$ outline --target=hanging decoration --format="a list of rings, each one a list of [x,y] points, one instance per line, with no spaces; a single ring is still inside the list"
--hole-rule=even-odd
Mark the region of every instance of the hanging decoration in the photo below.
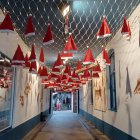
[[[44,57],[44,51],[43,47],[41,47],[40,52],[40,54],[39,61],[41,65],[44,65],[44,60],[45,62]]]
[[[126,17],[124,17],[124,19],[121,31],[122,35],[125,36],[129,35],[129,29],[127,24]]]
[[[25,33],[25,37],[29,37],[30,36],[35,35],[35,30],[33,25],[32,16],[33,15],[29,15],[29,18],[26,26]]]
[[[29,60],[28,55],[27,53],[25,56],[25,63],[24,68],[29,69],[30,69],[30,62],[27,60]]]
[[[10,16],[9,12],[8,12],[5,17],[3,21],[0,25],[0,32],[8,32],[6,33],[10,32],[13,32],[14,30],[13,24]]]
[[[59,53],[56,61],[54,65],[55,68],[62,68],[63,66],[63,62],[61,58],[60,53]]]
[[[42,71],[42,66],[39,66],[39,68],[37,74],[39,77]]]
[[[70,67],[67,63],[65,69],[63,73],[65,75],[69,75],[67,76],[71,77],[71,72]]]
[[[94,78],[99,78],[99,74],[97,73],[93,73],[92,76]]]
[[[65,53],[64,50],[61,54],[61,59],[72,59],[73,58],[73,54],[70,52]]]
[[[35,62],[36,60],[35,47],[36,46],[32,45],[30,57],[29,58],[29,62]]]
[[[85,65],[89,64],[93,64],[95,61],[93,56],[92,53],[91,49],[88,47],[88,51],[87,49],[85,56],[83,60],[83,64]]]
[[[41,71],[40,76],[42,79],[46,79],[48,76],[48,72],[46,66],[43,66],[42,70]]]
[[[64,52],[77,52],[78,50],[78,49],[73,39],[72,35],[70,35],[67,42],[66,43],[65,47],[64,48]]]
[[[37,74],[37,70],[36,61],[32,61],[34,62],[31,62],[29,72],[33,74]]]
[[[48,25],[47,31],[43,40],[43,45],[47,45],[55,42],[54,41],[54,40],[52,31],[50,23]]]
[[[52,69],[52,72],[51,73],[58,75],[60,74],[60,69],[55,67],[55,64]]]
[[[106,65],[110,65],[110,63],[111,63],[109,58],[108,53],[104,46],[102,46],[103,52],[103,60],[105,61]]]
[[[103,16],[102,22],[100,27],[97,33],[97,39],[102,38],[108,37],[111,36],[111,31],[107,23],[106,18],[107,17]]]
[[[98,63],[97,66],[93,67],[92,69],[92,73],[98,73],[99,72],[100,74],[101,70],[99,63],[97,62]]]
[[[23,66],[25,63],[25,59],[22,51],[20,45],[18,45],[17,49],[13,57],[12,62],[12,66]]]

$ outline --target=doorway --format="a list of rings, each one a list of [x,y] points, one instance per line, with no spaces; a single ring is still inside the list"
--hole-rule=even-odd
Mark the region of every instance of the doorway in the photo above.
[[[53,92],[52,97],[52,110],[55,111],[63,111],[72,110],[72,94],[71,93],[59,92]]]

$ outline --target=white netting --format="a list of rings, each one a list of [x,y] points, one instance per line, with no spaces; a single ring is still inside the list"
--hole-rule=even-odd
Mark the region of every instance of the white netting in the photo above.
[[[48,22],[51,23],[55,38],[55,41],[52,45],[44,46],[45,50],[46,62],[47,64],[51,64],[56,58],[58,52],[63,50],[68,35],[65,35],[64,27],[65,19],[60,11],[60,5],[70,4],[69,23],[69,32],[71,32],[77,46],[79,50],[77,54],[75,54],[74,60],[82,59],[85,51],[87,50],[86,46],[90,46],[93,51],[95,57],[101,52],[101,48],[102,44],[106,44],[111,38],[97,40],[96,34],[100,26],[103,15],[107,16],[107,21],[110,27],[113,34],[112,37],[121,26],[123,21],[124,14],[128,18],[133,11],[140,2],[140,0],[98,0],[100,1],[92,0],[35,0],[0,0],[0,4],[3,11],[5,9],[10,12],[13,21],[15,25],[17,31],[21,37],[27,45],[31,46],[32,43],[35,43],[38,51],[40,50],[40,46],[43,46],[42,41],[46,31]],[[33,22],[36,29],[36,33],[35,37],[31,37],[26,39],[24,33],[29,14],[33,14]],[[73,64],[76,61],[72,61]]]

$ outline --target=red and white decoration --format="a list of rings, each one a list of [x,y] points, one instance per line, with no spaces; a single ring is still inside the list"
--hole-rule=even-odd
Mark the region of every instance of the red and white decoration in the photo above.
[[[29,72],[33,74],[37,74],[37,68],[36,61],[32,61],[34,62],[31,62]]]
[[[103,50],[103,60],[105,61],[106,65],[110,65],[110,63],[111,63],[109,58],[108,53],[104,46],[102,46]]]
[[[72,59],[73,58],[73,54],[70,52],[66,52],[65,54],[64,50],[61,54],[61,59]]]
[[[44,65],[41,71],[40,76],[42,79],[46,79],[48,76],[48,72],[46,67]]]
[[[94,78],[99,78],[99,74],[97,73],[93,73],[92,76]]]
[[[13,57],[12,62],[12,66],[23,66],[25,63],[25,59],[22,51],[20,45],[18,45],[17,49]]]
[[[56,61],[55,62],[54,67],[57,68],[62,68],[63,66],[63,62],[61,58],[60,53],[59,53]]]
[[[100,28],[97,33],[97,39],[102,38],[108,37],[111,36],[111,31],[107,23],[106,18],[104,15],[102,21]]]
[[[78,49],[73,39],[72,35],[70,35],[67,42],[66,43],[65,47],[64,48],[64,52],[77,52],[78,50]]]
[[[30,36],[35,35],[35,29],[34,28],[32,19],[32,15],[30,15],[26,26],[25,33],[25,37],[29,37]]]
[[[24,68],[29,69],[30,69],[30,64],[28,56],[28,54],[26,54],[25,57],[25,63]]]
[[[51,26],[49,23],[48,26],[47,31],[43,40],[43,45],[47,45],[53,43],[54,41],[53,35],[52,31]]]
[[[45,62],[44,57],[44,50],[41,46],[40,53],[39,61],[43,66],[44,64],[44,60]]]
[[[12,21],[10,17],[10,16],[9,12],[8,12],[5,17],[3,21],[0,25],[0,32],[8,32],[6,33],[10,32],[14,32],[14,29]]]
[[[86,52],[85,56],[83,60],[83,64],[86,65],[87,64],[91,64],[95,62],[94,58],[92,54],[92,52],[90,48],[88,48],[88,50]]]
[[[128,25],[127,24],[126,17],[124,17],[124,19],[122,27],[121,32],[123,36],[127,36],[129,33]]]
[[[36,46],[32,45],[30,57],[29,58],[29,62],[35,62],[36,60],[35,47]]]

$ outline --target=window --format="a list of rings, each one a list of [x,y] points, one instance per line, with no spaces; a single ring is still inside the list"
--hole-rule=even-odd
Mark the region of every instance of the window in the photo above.
[[[1,131],[11,126],[12,114],[12,75],[13,71],[11,66],[10,59],[5,56],[5,55],[0,52],[0,131]]]
[[[109,105],[109,109],[113,111],[116,111],[117,110],[116,97],[116,84],[115,80],[116,82],[115,77],[115,56],[114,49],[111,49],[109,52],[109,56],[111,63],[109,67],[108,68],[108,72],[107,72],[109,76],[109,80],[108,78],[109,82],[109,91],[110,89],[109,95],[110,93],[109,98],[110,98],[109,101],[110,99]]]

